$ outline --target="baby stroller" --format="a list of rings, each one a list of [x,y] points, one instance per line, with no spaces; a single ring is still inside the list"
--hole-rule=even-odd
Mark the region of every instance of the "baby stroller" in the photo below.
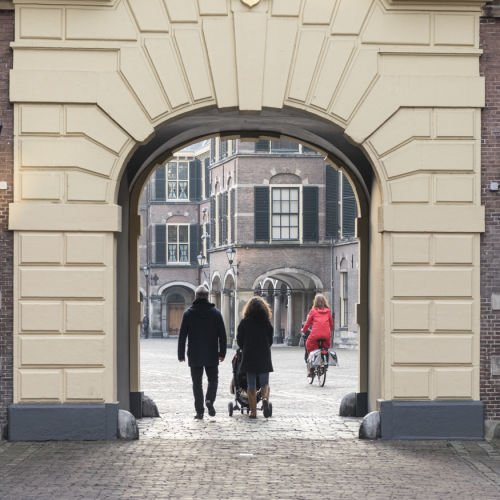
[[[247,380],[246,373],[240,371],[240,369],[242,358],[242,350],[238,348],[232,360],[233,378],[231,382],[231,393],[235,395],[235,402],[228,403],[228,410],[229,416],[232,416],[234,411],[241,411],[241,414],[245,413],[249,414],[249,406],[247,394]],[[257,376],[257,404],[262,400],[260,383]],[[269,416],[272,416],[272,403],[269,403]],[[262,407],[257,407],[258,410],[262,410]]]

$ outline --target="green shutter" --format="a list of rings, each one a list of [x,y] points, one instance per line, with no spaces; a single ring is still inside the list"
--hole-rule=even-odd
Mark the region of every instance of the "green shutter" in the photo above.
[[[191,201],[197,201],[201,200],[201,162],[199,159],[195,159],[189,162],[189,185],[190,183],[189,192],[189,197]]]
[[[219,193],[218,198],[218,210],[219,232],[219,237],[218,244],[219,246],[227,244],[227,192],[223,193]]]
[[[210,160],[207,156],[204,161],[205,182],[205,188],[204,199],[208,199],[210,196],[210,172],[209,168],[210,162]]]
[[[270,216],[270,199],[269,188],[266,186],[254,186],[254,227],[255,241],[264,241],[268,242],[270,236],[269,232]]]
[[[200,252],[200,228],[198,224],[190,224],[190,261],[192,265],[197,265],[197,257]]]
[[[165,166],[156,169],[155,174],[155,195],[154,199],[157,201],[166,201],[166,170]]]
[[[303,186],[303,241],[318,241],[319,237],[318,230],[318,186]]]
[[[231,243],[235,243],[236,241],[236,220],[235,216],[236,210],[236,197],[235,195],[236,191],[235,189],[231,189],[230,194],[230,204],[231,210],[229,215],[231,227]]]
[[[345,176],[343,176],[342,185],[342,236],[345,238],[353,238],[355,235],[355,220],[357,217],[357,206],[355,196],[351,186],[349,182]]]
[[[214,248],[216,245],[215,236],[216,236],[215,232],[216,224],[215,225],[216,217],[215,209],[216,205],[215,200],[215,196],[211,196],[210,199],[210,248]]]
[[[154,262],[158,264],[166,264],[166,225],[162,224],[158,224],[160,225],[155,225],[155,255]]]
[[[326,203],[325,210],[326,214],[325,225],[325,234],[326,238],[338,239],[340,226],[339,225],[339,172],[329,165],[325,165],[326,171],[326,190],[325,195]]]

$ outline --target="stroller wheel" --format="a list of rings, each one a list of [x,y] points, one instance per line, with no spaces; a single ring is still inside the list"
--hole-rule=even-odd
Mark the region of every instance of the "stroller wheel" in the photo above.
[[[269,417],[272,417],[272,404],[273,403],[269,402]]]
[[[232,402],[231,401],[228,405],[228,412],[230,417],[232,417],[233,413],[233,411],[234,407]]]

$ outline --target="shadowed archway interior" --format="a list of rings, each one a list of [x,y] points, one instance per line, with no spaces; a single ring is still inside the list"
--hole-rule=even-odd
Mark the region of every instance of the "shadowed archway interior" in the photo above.
[[[368,237],[370,197],[375,177],[375,173],[366,157],[360,149],[349,142],[339,127],[308,113],[293,109],[267,110],[257,114],[246,114],[236,111],[223,112],[216,109],[209,109],[166,122],[156,130],[155,136],[148,142],[138,147],[132,155],[122,176],[117,203],[123,207],[122,231],[118,237],[118,258],[119,268],[117,278],[118,302],[118,393],[120,404],[125,408],[131,394],[140,391],[139,369],[139,350],[135,325],[137,320],[134,305],[137,286],[137,239],[139,235],[138,202],[143,185],[152,172],[172,156],[173,152],[189,144],[211,136],[251,138],[285,136],[306,144],[324,153],[326,159],[343,169],[354,185],[357,195],[360,217],[368,221],[357,228],[360,241],[360,266],[366,271],[360,281],[359,293],[361,308],[357,313],[360,330],[360,392],[368,392]]]

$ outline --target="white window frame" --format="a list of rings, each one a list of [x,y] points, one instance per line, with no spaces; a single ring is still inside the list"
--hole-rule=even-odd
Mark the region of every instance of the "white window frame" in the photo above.
[[[190,265],[190,224],[167,224],[166,239],[166,261],[167,265]],[[177,241],[174,243],[170,243],[169,238],[169,227],[177,227]],[[179,242],[179,227],[187,227],[187,242]],[[180,245],[187,245],[187,261],[179,261],[180,253]],[[177,260],[173,261],[169,259],[170,251],[170,245],[174,245],[175,244],[177,248],[176,250]]]
[[[175,202],[177,201],[186,202],[190,200],[190,184],[189,180],[190,168],[190,160],[183,160],[173,159],[166,163],[166,202]],[[187,182],[187,198],[178,198],[179,190],[179,182]],[[186,163],[187,167],[187,179],[179,179],[179,163]],[[169,182],[176,182],[177,186],[177,198],[169,198]],[[174,163],[177,164],[176,168],[177,174],[175,181],[169,178],[169,165]]]
[[[270,191],[269,195],[270,203],[270,226],[269,230],[270,240],[273,243],[297,243],[301,244],[303,239],[302,236],[302,208],[303,192],[302,185],[292,184],[276,184],[270,186]],[[297,214],[298,220],[298,238],[289,239],[274,238],[273,231],[273,216],[276,214],[273,210],[273,190],[277,190],[280,189],[296,189],[298,192],[298,210]],[[280,216],[286,213],[279,213]]]

